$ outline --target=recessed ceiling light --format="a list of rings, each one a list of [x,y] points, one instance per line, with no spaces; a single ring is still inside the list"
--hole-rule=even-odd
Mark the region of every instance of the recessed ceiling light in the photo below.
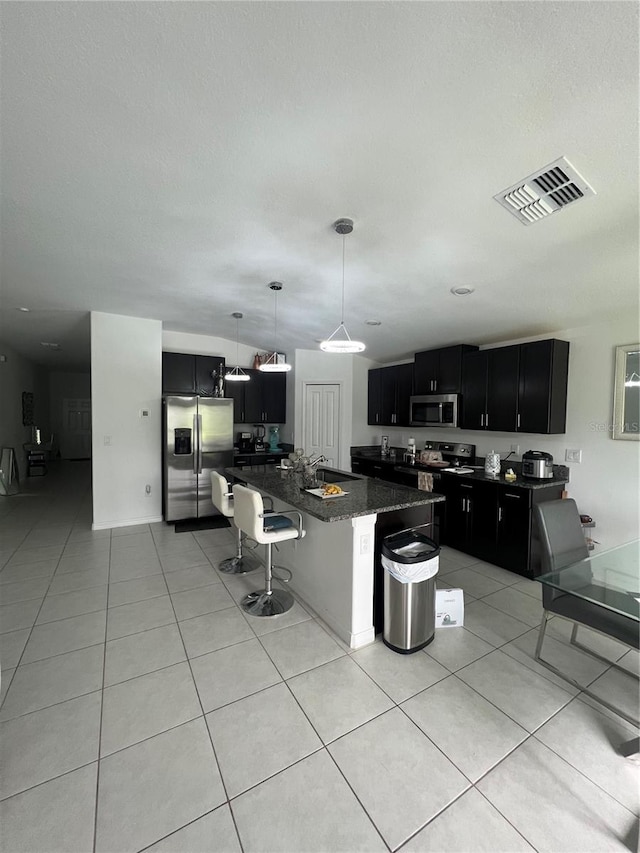
[[[27,313],[31,311],[31,309],[27,307],[17,307],[16,310]]]
[[[474,288],[464,286],[457,287],[451,288],[451,293],[457,296],[464,296],[469,295],[474,292]]]
[[[367,320],[366,319],[365,324],[371,326],[379,326],[381,325],[381,321],[377,320]]]

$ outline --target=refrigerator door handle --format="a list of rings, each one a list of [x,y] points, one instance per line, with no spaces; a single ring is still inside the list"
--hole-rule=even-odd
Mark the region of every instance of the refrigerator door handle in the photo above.
[[[197,468],[196,473],[201,475],[202,471],[203,454],[202,443],[202,414],[196,415],[197,423]]]
[[[198,474],[199,458],[199,443],[198,420],[198,414],[193,414],[193,421],[192,430],[194,439],[193,442],[193,473]]]

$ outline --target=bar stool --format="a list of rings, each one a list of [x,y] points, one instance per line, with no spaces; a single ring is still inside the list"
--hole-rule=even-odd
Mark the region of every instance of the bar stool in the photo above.
[[[283,541],[302,538],[305,534],[302,524],[302,515],[296,511],[265,513],[263,499],[259,492],[236,483],[233,487],[234,507],[234,522],[242,532],[259,543],[266,545],[265,576],[265,589],[249,593],[241,602],[242,610],[254,616],[275,616],[288,611],[294,604],[293,596],[287,590],[272,589],[272,545]],[[295,525],[286,515],[296,515],[299,523]]]
[[[244,574],[253,571],[261,565],[261,561],[256,556],[242,552],[242,531],[235,525],[237,536],[237,552],[235,556],[224,560],[218,565],[218,570],[224,573],[233,574]],[[233,496],[228,481],[216,471],[211,471],[211,499],[214,506],[227,518],[234,519],[234,513]]]

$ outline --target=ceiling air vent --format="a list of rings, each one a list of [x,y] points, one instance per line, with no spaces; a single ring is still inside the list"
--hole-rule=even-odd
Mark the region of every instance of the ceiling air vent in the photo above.
[[[587,196],[596,194],[594,190],[569,162],[564,156],[559,159],[493,197],[521,222],[527,225],[542,219]]]

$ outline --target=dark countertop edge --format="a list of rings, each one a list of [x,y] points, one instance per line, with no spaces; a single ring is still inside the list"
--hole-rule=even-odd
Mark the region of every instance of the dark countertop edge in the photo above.
[[[277,477],[273,484],[281,483],[280,470],[268,473],[262,472],[252,472],[251,468],[232,468],[225,468],[225,473],[232,476],[245,481],[302,512],[326,523],[349,520],[353,518],[412,508],[416,506],[424,506],[446,500],[445,496],[434,492],[419,491],[420,499],[406,502],[395,502],[361,510],[351,510],[339,515],[327,517],[314,511],[306,505],[302,507],[291,501],[289,495],[283,496],[278,489],[269,490],[269,483],[264,483],[265,477]],[[395,491],[411,488],[393,484],[386,484],[385,481],[375,480],[377,490],[387,488],[391,491]],[[256,476],[250,479],[252,473]]]
[[[413,466],[399,459],[393,460],[381,457],[378,450],[377,454],[373,449],[365,447],[363,448],[351,447],[351,456],[368,461],[375,461],[393,468],[399,468],[405,471],[424,471],[428,473],[438,473],[450,478],[454,477],[463,480],[471,480],[477,482],[495,483],[528,490],[536,490],[561,485],[565,485],[570,482],[567,466],[557,466],[566,469],[568,473],[545,479],[525,479],[519,472],[515,481],[506,480],[503,473],[498,477],[492,477],[481,471],[477,471],[467,474],[459,474],[451,472],[447,472],[442,469],[431,469],[417,465]],[[507,461],[506,467],[518,467],[522,464],[516,461],[510,466]]]

